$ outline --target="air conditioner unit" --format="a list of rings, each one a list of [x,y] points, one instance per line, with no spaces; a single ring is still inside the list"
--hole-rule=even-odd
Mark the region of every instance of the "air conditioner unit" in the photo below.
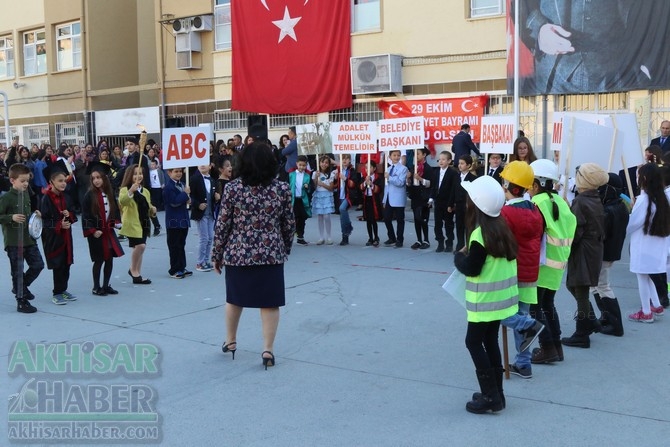
[[[189,18],[185,18],[181,19],[177,19],[172,22],[172,26],[173,28],[174,34],[182,34],[189,33],[189,32],[191,28],[191,19]]]
[[[199,16],[195,16],[191,18],[191,29],[196,32],[211,31],[212,29],[212,15],[201,15]]]
[[[381,55],[375,55],[359,57],[353,57],[350,59],[352,86],[352,95],[375,93],[402,93],[402,56],[390,54],[383,54]]]
[[[202,67],[202,59],[200,53],[188,51],[176,52],[176,67],[178,70],[201,69]]]
[[[199,34],[192,32],[186,33],[180,33],[175,36],[175,47],[177,52],[181,52],[192,51],[201,52],[201,38]]]

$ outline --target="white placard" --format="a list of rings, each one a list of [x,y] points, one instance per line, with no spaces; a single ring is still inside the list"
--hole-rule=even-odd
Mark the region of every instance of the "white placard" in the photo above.
[[[96,133],[99,137],[119,135],[126,136],[139,134],[142,130],[138,128],[138,124],[144,127],[147,133],[152,134],[160,133],[160,111],[159,107],[145,107],[143,108],[121,109],[95,112],[95,119]]]
[[[332,153],[337,154],[377,153],[377,122],[373,121],[371,122],[343,122],[331,123],[330,129],[330,133],[332,144]]]
[[[566,174],[566,166],[568,177],[574,177],[576,167],[586,162],[596,163],[604,169],[608,169],[614,134],[614,128],[603,126],[572,117],[564,119],[562,131],[562,147],[559,159],[559,174]]]
[[[296,128],[298,151],[298,155],[314,155],[332,153],[332,141],[330,133],[330,127],[332,123],[328,122],[319,122],[319,123],[300,125]]]
[[[480,142],[480,152],[485,153],[512,154],[515,139],[514,130],[514,116],[484,116],[482,119]]]
[[[211,131],[211,127],[189,127],[185,128],[168,128],[163,130],[162,145],[162,166],[166,169],[205,165],[210,163],[209,143],[213,138]]]
[[[623,156],[628,167],[640,165],[645,162],[644,157],[644,151],[640,143],[640,138],[638,130],[637,119],[636,114],[612,114],[613,124],[617,130],[617,142],[613,156],[610,171],[617,172],[625,167],[621,164],[621,157]]]
[[[394,150],[410,150],[423,148],[425,143],[424,122],[423,117],[414,117],[379,120],[379,151],[387,152]]]
[[[592,123],[612,127],[612,121],[609,115],[592,114],[586,113],[562,112],[554,112],[553,117],[553,130],[552,135],[551,150],[556,151],[562,151],[562,140],[564,123],[567,123],[571,117]]]

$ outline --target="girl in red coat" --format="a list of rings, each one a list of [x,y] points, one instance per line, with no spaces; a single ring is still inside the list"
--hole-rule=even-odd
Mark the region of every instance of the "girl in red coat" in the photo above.
[[[109,179],[110,166],[99,162],[89,164],[87,172],[90,176],[90,187],[83,200],[82,208],[83,232],[88,241],[90,256],[93,263],[92,271],[93,277],[93,285],[92,294],[100,296],[119,294],[111,287],[110,280],[113,268],[113,258],[122,256],[124,254],[115,232],[115,225],[120,223],[119,209]],[[102,288],[100,284],[100,272],[104,265]]]

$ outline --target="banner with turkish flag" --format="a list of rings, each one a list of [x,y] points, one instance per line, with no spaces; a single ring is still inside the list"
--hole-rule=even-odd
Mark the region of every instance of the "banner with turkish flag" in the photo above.
[[[231,2],[232,16],[232,109],[245,111],[275,114],[310,114],[351,107],[352,101],[349,61],[351,52],[350,39],[351,2],[346,0],[237,0]]]
[[[449,98],[396,101],[379,100],[378,107],[383,111],[385,119],[416,116],[422,116],[424,120],[425,143],[434,156],[438,149],[436,146],[451,144],[454,136],[459,132],[462,124],[468,123],[471,127],[470,133],[474,142],[479,142],[481,125],[484,109],[488,101],[488,95],[463,98]],[[449,149],[445,147],[439,150]]]

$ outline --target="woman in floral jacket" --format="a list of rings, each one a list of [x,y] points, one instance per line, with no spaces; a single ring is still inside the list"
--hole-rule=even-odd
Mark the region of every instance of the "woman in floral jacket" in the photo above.
[[[277,162],[270,147],[259,141],[242,150],[239,177],[227,184],[222,196],[220,213],[216,225],[212,260],[218,274],[225,265],[226,297],[226,324],[227,338],[222,347],[223,352],[231,352],[234,360],[238,323],[244,307],[260,308],[264,346],[262,362],[266,368],[275,364],[273,346],[279,319],[279,308],[285,304],[284,276],[283,265],[290,253],[295,227],[289,184],[275,180]]]

